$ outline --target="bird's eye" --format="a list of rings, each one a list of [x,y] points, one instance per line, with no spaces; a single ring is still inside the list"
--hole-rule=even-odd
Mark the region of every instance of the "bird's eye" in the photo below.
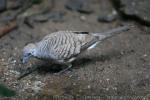
[[[23,56],[27,57],[31,56],[31,53],[27,53]]]
[[[28,56],[32,55],[30,54],[32,53],[28,53]]]

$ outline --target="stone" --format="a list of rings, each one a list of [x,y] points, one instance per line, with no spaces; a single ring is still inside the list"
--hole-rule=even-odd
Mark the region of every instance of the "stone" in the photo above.
[[[149,7],[150,3],[150,0],[119,0],[120,4],[118,5],[120,5],[120,9],[124,14],[130,16],[128,17],[132,17],[132,19],[135,18],[133,19],[138,19],[140,21],[145,23],[150,24],[150,5]]]
[[[4,11],[6,8],[6,0],[0,0],[0,12]]]
[[[66,8],[73,11],[77,11],[81,13],[89,14],[93,12],[93,11],[90,6],[90,2],[87,0],[68,0],[66,4],[65,5]]]

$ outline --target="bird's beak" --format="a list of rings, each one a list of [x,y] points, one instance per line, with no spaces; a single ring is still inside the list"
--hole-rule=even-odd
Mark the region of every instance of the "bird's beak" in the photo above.
[[[28,61],[31,56],[23,56],[22,61],[23,64],[27,63]]]
[[[29,58],[30,57],[23,57],[22,60],[23,65],[24,64],[28,62]]]

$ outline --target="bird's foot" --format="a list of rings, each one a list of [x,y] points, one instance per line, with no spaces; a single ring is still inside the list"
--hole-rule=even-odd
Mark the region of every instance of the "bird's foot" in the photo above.
[[[68,66],[67,64],[68,67],[64,69],[57,73],[55,73],[55,75],[59,75],[64,73],[69,70],[72,66],[70,63]]]

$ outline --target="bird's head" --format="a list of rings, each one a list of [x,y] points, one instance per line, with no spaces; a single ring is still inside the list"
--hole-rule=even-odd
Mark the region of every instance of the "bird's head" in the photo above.
[[[23,63],[27,63],[28,61],[31,57],[35,57],[36,55],[36,45],[32,43],[31,43],[29,44],[28,44],[24,47],[23,52],[22,64]]]

